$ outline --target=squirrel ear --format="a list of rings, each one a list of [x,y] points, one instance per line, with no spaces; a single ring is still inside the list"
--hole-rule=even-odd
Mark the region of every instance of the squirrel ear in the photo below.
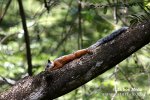
[[[48,63],[52,63],[51,62],[48,58]]]

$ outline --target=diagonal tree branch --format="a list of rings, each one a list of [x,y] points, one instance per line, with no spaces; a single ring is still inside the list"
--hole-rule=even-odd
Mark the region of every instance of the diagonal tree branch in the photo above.
[[[7,12],[8,9],[10,5],[12,0],[9,0],[7,4],[6,5],[5,10],[2,16],[0,16],[0,25],[4,17]]]
[[[14,86],[9,90],[5,92],[0,95],[0,99],[7,100],[23,100],[21,99],[30,100],[48,100],[56,98],[69,92],[75,89],[89,81],[108,70],[123,60],[142,47],[150,42],[150,20],[149,22],[145,22],[128,29],[128,30],[120,35],[114,39],[106,43],[101,45],[96,48],[93,48],[93,54],[91,55],[85,55],[78,59],[76,59],[71,62],[67,64],[62,68],[57,70],[55,70],[50,73],[44,71],[35,76],[26,77],[26,78],[21,80]]]
[[[4,77],[0,75],[0,86],[6,84],[11,85],[9,86],[13,86],[15,84],[15,80],[14,80],[7,78]]]

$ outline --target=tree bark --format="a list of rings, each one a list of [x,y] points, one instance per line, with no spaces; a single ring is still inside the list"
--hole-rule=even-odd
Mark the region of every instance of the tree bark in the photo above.
[[[69,92],[75,89],[89,81],[108,70],[120,62],[142,47],[150,42],[150,21],[148,22],[144,22],[128,29],[128,30],[117,37],[111,41],[105,44],[103,44],[97,47],[98,48],[93,48],[93,54],[91,55],[89,54],[85,55],[78,59],[76,59],[71,62],[67,64],[62,68],[57,70],[55,70],[49,73],[49,72],[44,71],[38,74],[38,75],[26,77],[27,78],[22,79],[18,82],[11,88],[7,91],[0,94],[0,100],[24,100],[22,99],[29,100],[48,100],[56,98]]]

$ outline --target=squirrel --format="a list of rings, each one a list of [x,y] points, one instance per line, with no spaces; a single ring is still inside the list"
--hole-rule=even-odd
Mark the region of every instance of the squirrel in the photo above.
[[[48,63],[45,69],[46,70],[50,71],[58,69],[64,66],[64,65],[77,58],[79,58],[83,55],[88,54],[86,53],[91,54],[92,52],[93,51],[86,49],[81,49],[83,50],[79,50],[71,54],[62,56],[58,58],[57,58],[53,61],[48,60]]]
[[[71,54],[59,57],[60,58],[57,58],[53,61],[48,60],[48,62],[46,66],[45,70],[50,72],[50,71],[58,69],[62,67],[66,64],[70,62],[75,59],[79,58],[84,55],[87,54],[92,54],[92,49],[96,48],[97,47],[102,44],[104,44],[112,40],[122,33],[126,31],[128,28],[129,27],[123,27],[119,29],[113,32],[111,32],[113,33],[99,40],[93,45],[88,48],[79,50]]]

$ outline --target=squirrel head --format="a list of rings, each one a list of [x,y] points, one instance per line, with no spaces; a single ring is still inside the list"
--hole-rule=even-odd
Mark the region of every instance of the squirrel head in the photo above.
[[[54,67],[54,63],[52,61],[48,60],[48,62],[45,68],[45,70],[49,70]]]

